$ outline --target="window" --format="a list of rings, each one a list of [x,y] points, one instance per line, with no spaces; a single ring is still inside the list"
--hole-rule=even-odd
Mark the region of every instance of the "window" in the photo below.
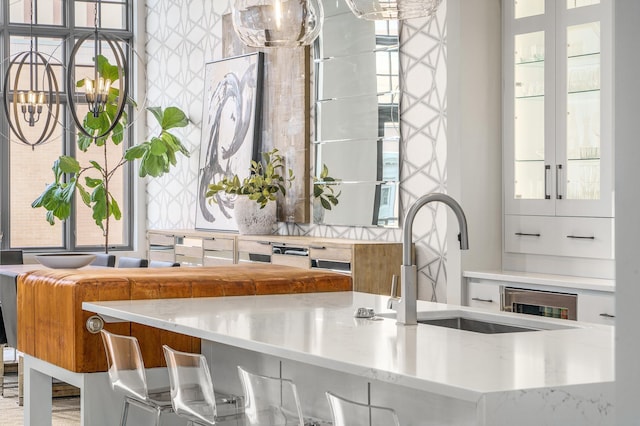
[[[10,131],[4,115],[0,121],[0,229],[3,234],[1,248],[21,248],[27,250],[95,250],[104,247],[104,236],[92,218],[90,210],[77,198],[69,219],[63,223],[57,220],[53,227],[45,221],[45,209],[31,209],[31,204],[53,179],[52,165],[60,154],[76,156],[83,165],[87,159],[104,156],[103,151],[93,146],[85,153],[76,149],[76,137],[67,108],[65,91],[66,69],[59,65],[54,67],[60,90],[61,114],[52,137],[47,143],[32,148],[20,142]],[[108,32],[124,40],[129,46],[133,45],[132,18],[132,0],[101,0],[97,9],[95,1],[75,0],[33,0],[33,12],[31,0],[2,1],[0,8],[0,52],[3,59],[28,50],[32,39],[36,50],[62,64],[68,63],[68,56],[78,38],[92,30],[97,20],[101,33]],[[125,167],[118,169],[119,175],[112,180],[110,190],[122,210],[122,220],[110,219],[109,248],[131,248],[132,171]],[[108,161],[115,162],[119,160],[131,137],[131,127],[124,144],[108,151]],[[91,52],[78,54],[76,61],[82,65],[92,65],[92,45]],[[8,60],[3,60],[0,67],[3,78],[6,71]],[[132,52],[127,51],[128,58],[132,57]],[[130,110],[129,117],[136,115]],[[33,13],[33,24],[29,24]]]

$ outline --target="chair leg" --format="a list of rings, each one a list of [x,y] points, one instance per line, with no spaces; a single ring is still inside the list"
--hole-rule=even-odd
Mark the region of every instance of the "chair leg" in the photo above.
[[[161,409],[159,407],[156,409],[156,413],[155,424],[156,426],[160,426]]]
[[[127,398],[125,396],[125,400],[122,413],[121,422],[121,426],[126,426],[127,417],[128,417],[129,402]]]

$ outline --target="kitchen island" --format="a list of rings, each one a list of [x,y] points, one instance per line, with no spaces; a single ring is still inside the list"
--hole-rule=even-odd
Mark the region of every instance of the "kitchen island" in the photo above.
[[[323,395],[325,389],[363,402],[370,396],[372,403],[395,406],[403,425],[468,425],[613,424],[614,327],[512,314],[492,314],[512,325],[544,328],[537,331],[485,334],[430,325],[407,326],[397,325],[394,319],[380,316],[370,319],[353,318],[356,307],[371,307],[381,315],[392,315],[393,311],[386,309],[387,297],[353,292],[338,292],[213,298],[83,302],[83,309],[100,314],[106,321],[129,321],[202,338],[202,352],[210,359],[216,387],[232,392],[241,392],[234,367],[239,364],[265,374],[291,378],[298,384],[305,414],[328,419],[328,408]],[[431,316],[450,310],[460,314],[488,315],[472,309],[420,301],[417,310]]]

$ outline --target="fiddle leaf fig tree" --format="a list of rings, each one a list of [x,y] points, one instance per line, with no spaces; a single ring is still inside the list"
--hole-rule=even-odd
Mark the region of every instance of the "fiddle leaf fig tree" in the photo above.
[[[110,218],[121,220],[122,213],[118,202],[110,191],[110,184],[117,170],[129,162],[140,159],[138,174],[142,177],[149,176],[158,177],[169,171],[177,162],[177,153],[189,157],[189,153],[178,137],[169,132],[169,130],[185,126],[190,122],[184,112],[175,106],[164,109],[157,107],[148,108],[161,126],[160,134],[146,141],[128,148],[115,164],[109,163],[108,149],[111,144],[117,146],[124,140],[124,127],[127,119],[126,114],[122,115],[120,122],[106,136],[93,138],[78,131],[77,146],[84,153],[93,145],[102,150],[102,161],[91,160],[82,165],[75,157],[63,155],[54,161],[53,168],[54,179],[32,204],[33,209],[43,207],[46,211],[46,220],[53,225],[56,219],[65,220],[70,216],[73,196],[77,192],[83,203],[92,210],[92,217],[96,224],[103,231],[105,252],[108,252]],[[99,135],[104,134],[109,128],[116,116],[118,89],[111,87],[104,112],[97,118],[89,111],[83,121],[85,130],[90,134]],[[119,73],[100,55],[97,60],[99,74],[116,79]]]

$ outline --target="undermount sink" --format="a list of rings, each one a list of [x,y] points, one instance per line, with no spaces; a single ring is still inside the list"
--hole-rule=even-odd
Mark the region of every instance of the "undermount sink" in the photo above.
[[[418,324],[422,324],[450,328],[467,331],[486,334],[516,333],[521,332],[568,329],[575,328],[577,326],[568,325],[562,322],[568,320],[551,320],[547,319],[541,320],[531,316],[520,314],[495,314],[480,312],[460,310],[443,310],[439,311],[417,312]],[[379,316],[390,318],[395,318],[395,313],[381,314]]]
[[[457,329],[462,330],[488,334],[508,333],[534,331],[541,330],[534,328],[528,328],[497,323],[477,320],[460,317],[451,317],[449,318],[432,319],[422,320],[418,320],[418,324],[425,324]]]

